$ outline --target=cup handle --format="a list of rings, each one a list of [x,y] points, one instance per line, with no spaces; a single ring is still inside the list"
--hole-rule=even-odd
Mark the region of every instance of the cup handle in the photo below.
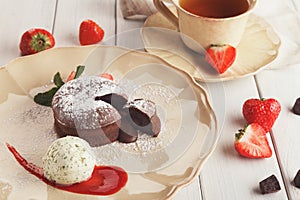
[[[177,30],[179,26],[178,23],[178,17],[173,14],[169,9],[163,2],[163,1],[170,2],[172,1],[170,0],[153,0],[153,2],[158,11],[164,16],[173,24],[177,27]]]

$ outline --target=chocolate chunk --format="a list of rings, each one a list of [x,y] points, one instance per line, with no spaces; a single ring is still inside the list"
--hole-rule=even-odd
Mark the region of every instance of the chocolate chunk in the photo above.
[[[298,98],[295,103],[292,110],[293,110],[294,114],[300,115],[300,98]]]
[[[298,171],[293,181],[294,181],[295,186],[298,188],[300,188],[300,170],[298,170]]]
[[[275,175],[271,175],[271,176],[267,178],[260,182],[259,181],[259,186],[262,194],[266,194],[275,192],[281,190],[280,184],[279,183]]]

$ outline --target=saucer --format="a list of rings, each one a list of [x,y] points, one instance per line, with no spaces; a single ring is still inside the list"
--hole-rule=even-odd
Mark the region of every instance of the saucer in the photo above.
[[[277,57],[279,48],[281,43],[280,39],[271,26],[262,18],[253,14],[250,15],[246,28],[241,41],[237,48],[237,56],[235,61],[231,67],[224,73],[220,75],[210,66],[205,61],[205,50],[201,53],[196,53],[185,46],[181,39],[180,34],[175,26],[170,23],[164,16],[159,13],[156,13],[148,17],[141,32],[146,51],[160,57],[170,64],[180,69],[185,71],[194,77],[197,81],[206,82],[216,82],[232,80],[252,75],[254,75],[263,69],[267,68],[272,61]],[[175,13],[176,11],[174,7],[170,9]]]

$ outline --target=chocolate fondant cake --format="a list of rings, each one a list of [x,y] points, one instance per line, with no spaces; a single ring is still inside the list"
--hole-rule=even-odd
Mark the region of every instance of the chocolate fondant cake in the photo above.
[[[77,136],[86,140],[92,146],[99,146],[113,142],[117,140],[124,143],[130,143],[136,141],[138,137],[138,131],[148,134],[155,137],[159,134],[161,127],[161,123],[159,117],[157,116],[155,103],[149,100],[143,99],[135,99],[128,103],[127,96],[117,84],[108,79],[95,76],[89,76],[72,80],[64,84],[55,94],[52,101],[52,106],[54,118],[54,123],[56,131],[59,137],[63,137],[68,135]]]
[[[119,137],[119,127],[121,123],[121,116],[117,109],[124,106],[127,101],[127,97],[120,87],[112,81],[107,79],[95,76],[89,76],[76,79],[68,82],[61,87],[53,97],[52,106],[55,122],[55,127],[58,135],[61,137],[68,135],[78,136],[88,141],[91,146],[98,146],[113,142]]]

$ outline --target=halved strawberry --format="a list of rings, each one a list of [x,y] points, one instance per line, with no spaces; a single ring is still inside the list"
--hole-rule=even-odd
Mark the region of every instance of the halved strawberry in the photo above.
[[[54,47],[55,43],[55,40],[52,34],[46,30],[44,29],[38,28],[34,28],[27,31],[22,35],[19,46],[21,53],[22,56],[38,53],[38,52]]]
[[[35,95],[34,98],[34,102],[36,102],[38,104],[51,107],[52,105],[53,95],[54,97],[55,93],[66,83],[62,80],[60,73],[58,72],[54,75],[53,80],[54,85],[55,83],[55,87],[53,87],[49,90],[44,92],[41,92]],[[67,79],[67,82],[80,77],[80,76],[83,72],[85,68],[86,67],[82,65],[78,65],[76,68],[76,70],[73,70],[69,75]]]
[[[108,79],[113,81],[114,79],[112,75],[108,73],[104,73],[100,74],[100,77]]]
[[[206,54],[206,61],[221,74],[225,72],[234,62],[236,57],[236,48],[230,45],[226,44],[221,44],[223,45],[212,45],[207,49]]]
[[[248,158],[267,158],[272,156],[272,151],[270,147],[266,136],[265,131],[260,125],[256,123],[251,123],[253,124],[248,125],[237,133],[235,135],[235,140],[234,145],[237,152],[241,155]]]
[[[95,44],[99,42],[103,39],[104,35],[104,30],[95,22],[89,19],[81,22],[79,30],[79,36],[80,44],[83,45],[88,45]]]

